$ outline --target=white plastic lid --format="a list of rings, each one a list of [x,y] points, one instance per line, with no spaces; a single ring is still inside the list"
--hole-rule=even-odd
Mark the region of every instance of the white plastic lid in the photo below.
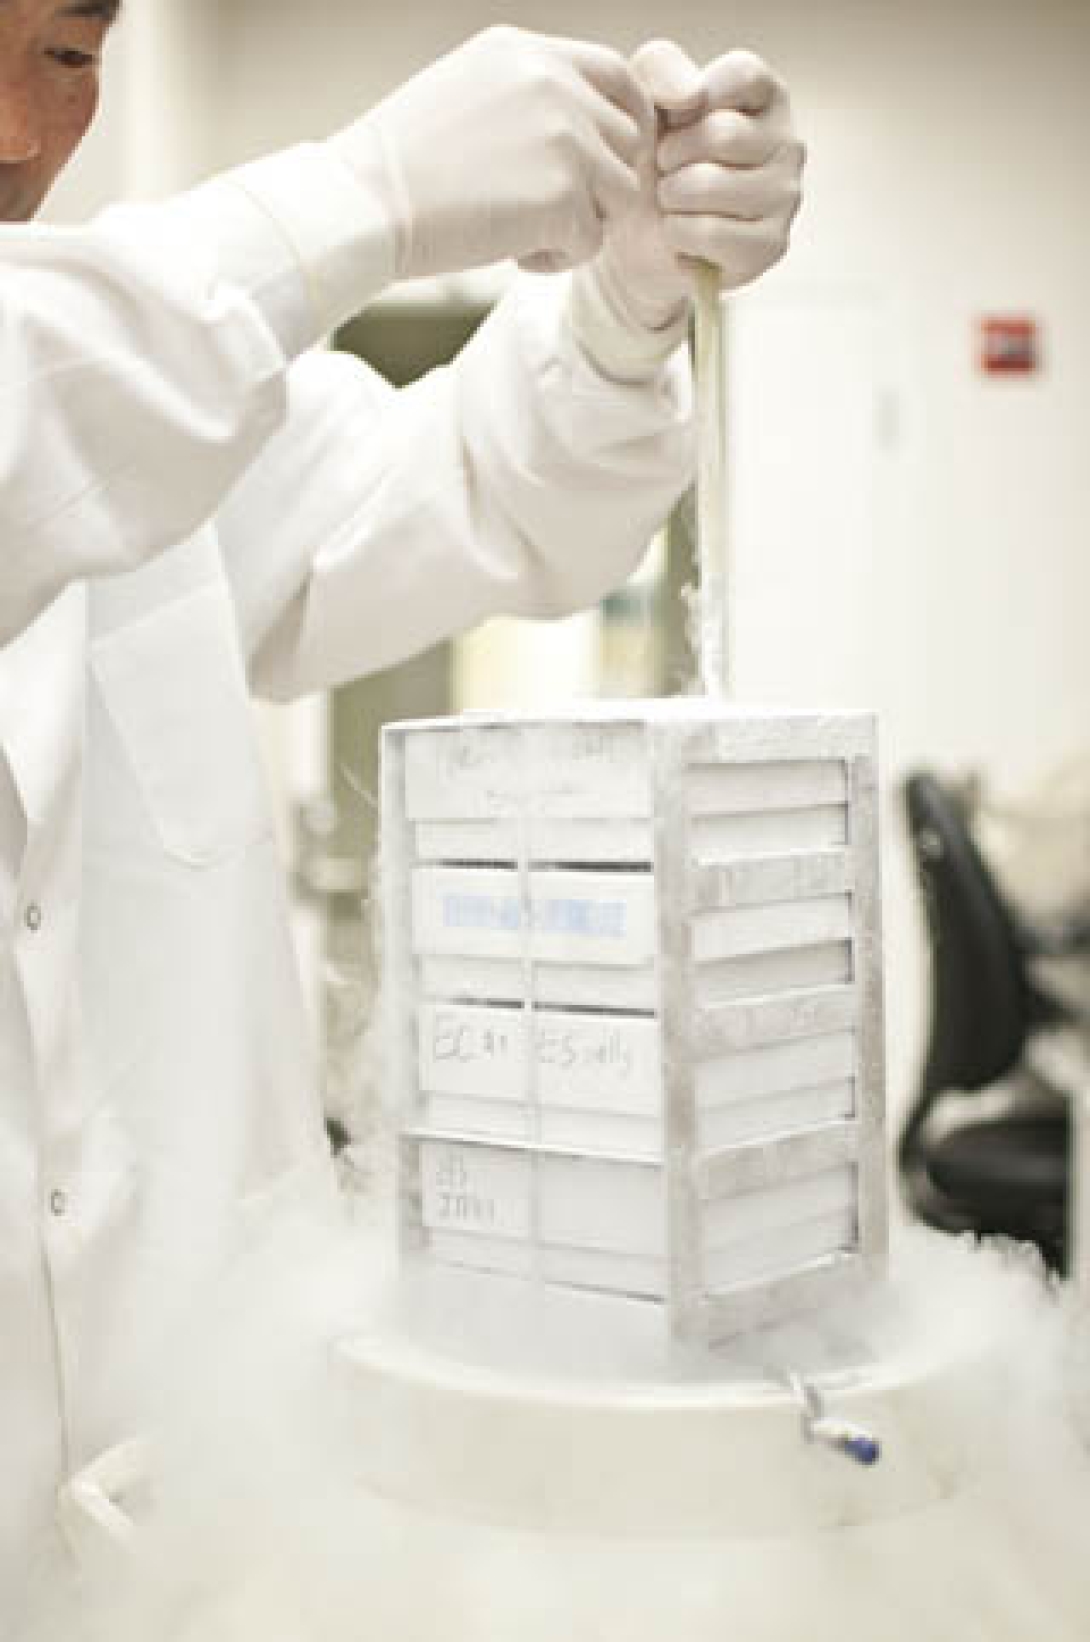
[[[531,1378],[452,1360],[390,1332],[356,1338],[341,1347],[361,1479],[377,1493],[433,1512],[511,1527],[568,1533],[740,1536],[790,1535],[877,1522],[924,1509],[965,1486],[985,1449],[985,1435],[965,1418],[986,1363],[980,1353],[961,1350],[815,1377],[829,1415],[862,1426],[882,1443],[880,1463],[866,1468],[804,1439],[801,1402],[787,1386],[773,1383],[606,1385]]]

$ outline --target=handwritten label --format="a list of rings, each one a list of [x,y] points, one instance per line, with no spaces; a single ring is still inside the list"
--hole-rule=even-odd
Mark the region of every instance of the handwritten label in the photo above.
[[[536,813],[540,815],[599,818],[649,814],[650,784],[643,729],[639,724],[568,721],[557,723],[464,723],[446,730],[427,730],[408,735],[406,746],[406,813],[413,819],[463,819]]]
[[[425,1225],[431,1228],[511,1238],[525,1238],[531,1234],[531,1160],[523,1154],[428,1141],[422,1147],[423,1214]]]
[[[524,1046],[521,1022],[512,1027],[496,1012],[437,1009],[424,1012],[424,1056],[426,1064],[438,1066],[453,1062],[460,1066],[476,1066],[482,1064],[520,1065],[524,1059]]]
[[[547,1244],[643,1255],[661,1255],[665,1224],[662,1169],[656,1165],[585,1157],[539,1156],[512,1149],[429,1140],[422,1143],[423,1216],[428,1229],[499,1239],[528,1240],[537,1237]]]
[[[421,1007],[419,1033],[419,1071],[421,1088],[428,1093],[471,1096],[516,1102],[535,1097],[545,1104],[645,1115],[656,1113],[661,1103],[660,1033],[657,1022],[650,1018],[579,1015],[556,1011],[535,1011],[529,1021],[523,1012],[470,1005],[427,1004]],[[534,1078],[531,1090],[527,1060],[527,1041],[533,1044]]]
[[[540,1017],[535,1021],[535,1050],[538,1067],[551,1068],[562,1074],[580,1072],[607,1077],[621,1084],[631,1081],[635,1063],[636,1049],[630,1030]]]

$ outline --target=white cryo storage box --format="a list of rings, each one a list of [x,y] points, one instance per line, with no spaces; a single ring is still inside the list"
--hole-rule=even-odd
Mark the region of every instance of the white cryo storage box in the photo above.
[[[867,714],[757,712],[686,698],[681,701],[592,705],[573,717],[477,715],[388,726],[383,737],[383,843],[388,1009],[400,1152],[400,1221],[403,1246],[444,1262],[660,1301],[677,1335],[712,1341],[822,1302],[884,1261],[886,1244],[882,1015],[874,722]]]

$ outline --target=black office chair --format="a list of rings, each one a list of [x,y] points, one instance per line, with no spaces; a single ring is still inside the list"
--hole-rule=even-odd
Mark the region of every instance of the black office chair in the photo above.
[[[904,786],[905,807],[931,935],[931,1032],[921,1084],[900,1142],[899,1161],[907,1206],[924,1222],[945,1231],[1007,1236],[1036,1244],[1052,1270],[1065,1270],[1071,1110],[1066,1095],[1031,1069],[1026,1057],[1035,1035],[1070,1019],[1067,1011],[1033,982],[1030,959],[1087,950],[1087,930],[1075,924],[1045,931],[1028,929],[1006,902],[972,837],[965,803],[955,790],[923,771],[909,777]],[[942,1112],[944,1096],[993,1090],[1002,1083],[1004,1099],[994,1115],[965,1119]]]

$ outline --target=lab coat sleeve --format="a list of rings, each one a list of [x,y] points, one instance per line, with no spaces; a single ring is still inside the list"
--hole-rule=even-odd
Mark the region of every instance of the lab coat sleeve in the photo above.
[[[207,521],[285,415],[289,365],[329,329],[354,314],[389,279],[392,266],[391,232],[368,193],[333,154],[310,145],[257,163],[161,205],[119,207],[83,229],[0,226],[0,645],[14,638],[73,580],[129,571],[188,536]]]
[[[567,323],[566,280],[525,278],[510,293],[452,365],[397,393],[356,360],[339,354],[310,357],[292,370],[286,423],[230,498],[220,519],[221,538],[255,690],[279,701],[388,667],[492,614],[554,617],[592,604],[629,575],[692,474],[691,388],[687,356],[682,349],[647,382],[620,385],[599,373],[575,342]]]

